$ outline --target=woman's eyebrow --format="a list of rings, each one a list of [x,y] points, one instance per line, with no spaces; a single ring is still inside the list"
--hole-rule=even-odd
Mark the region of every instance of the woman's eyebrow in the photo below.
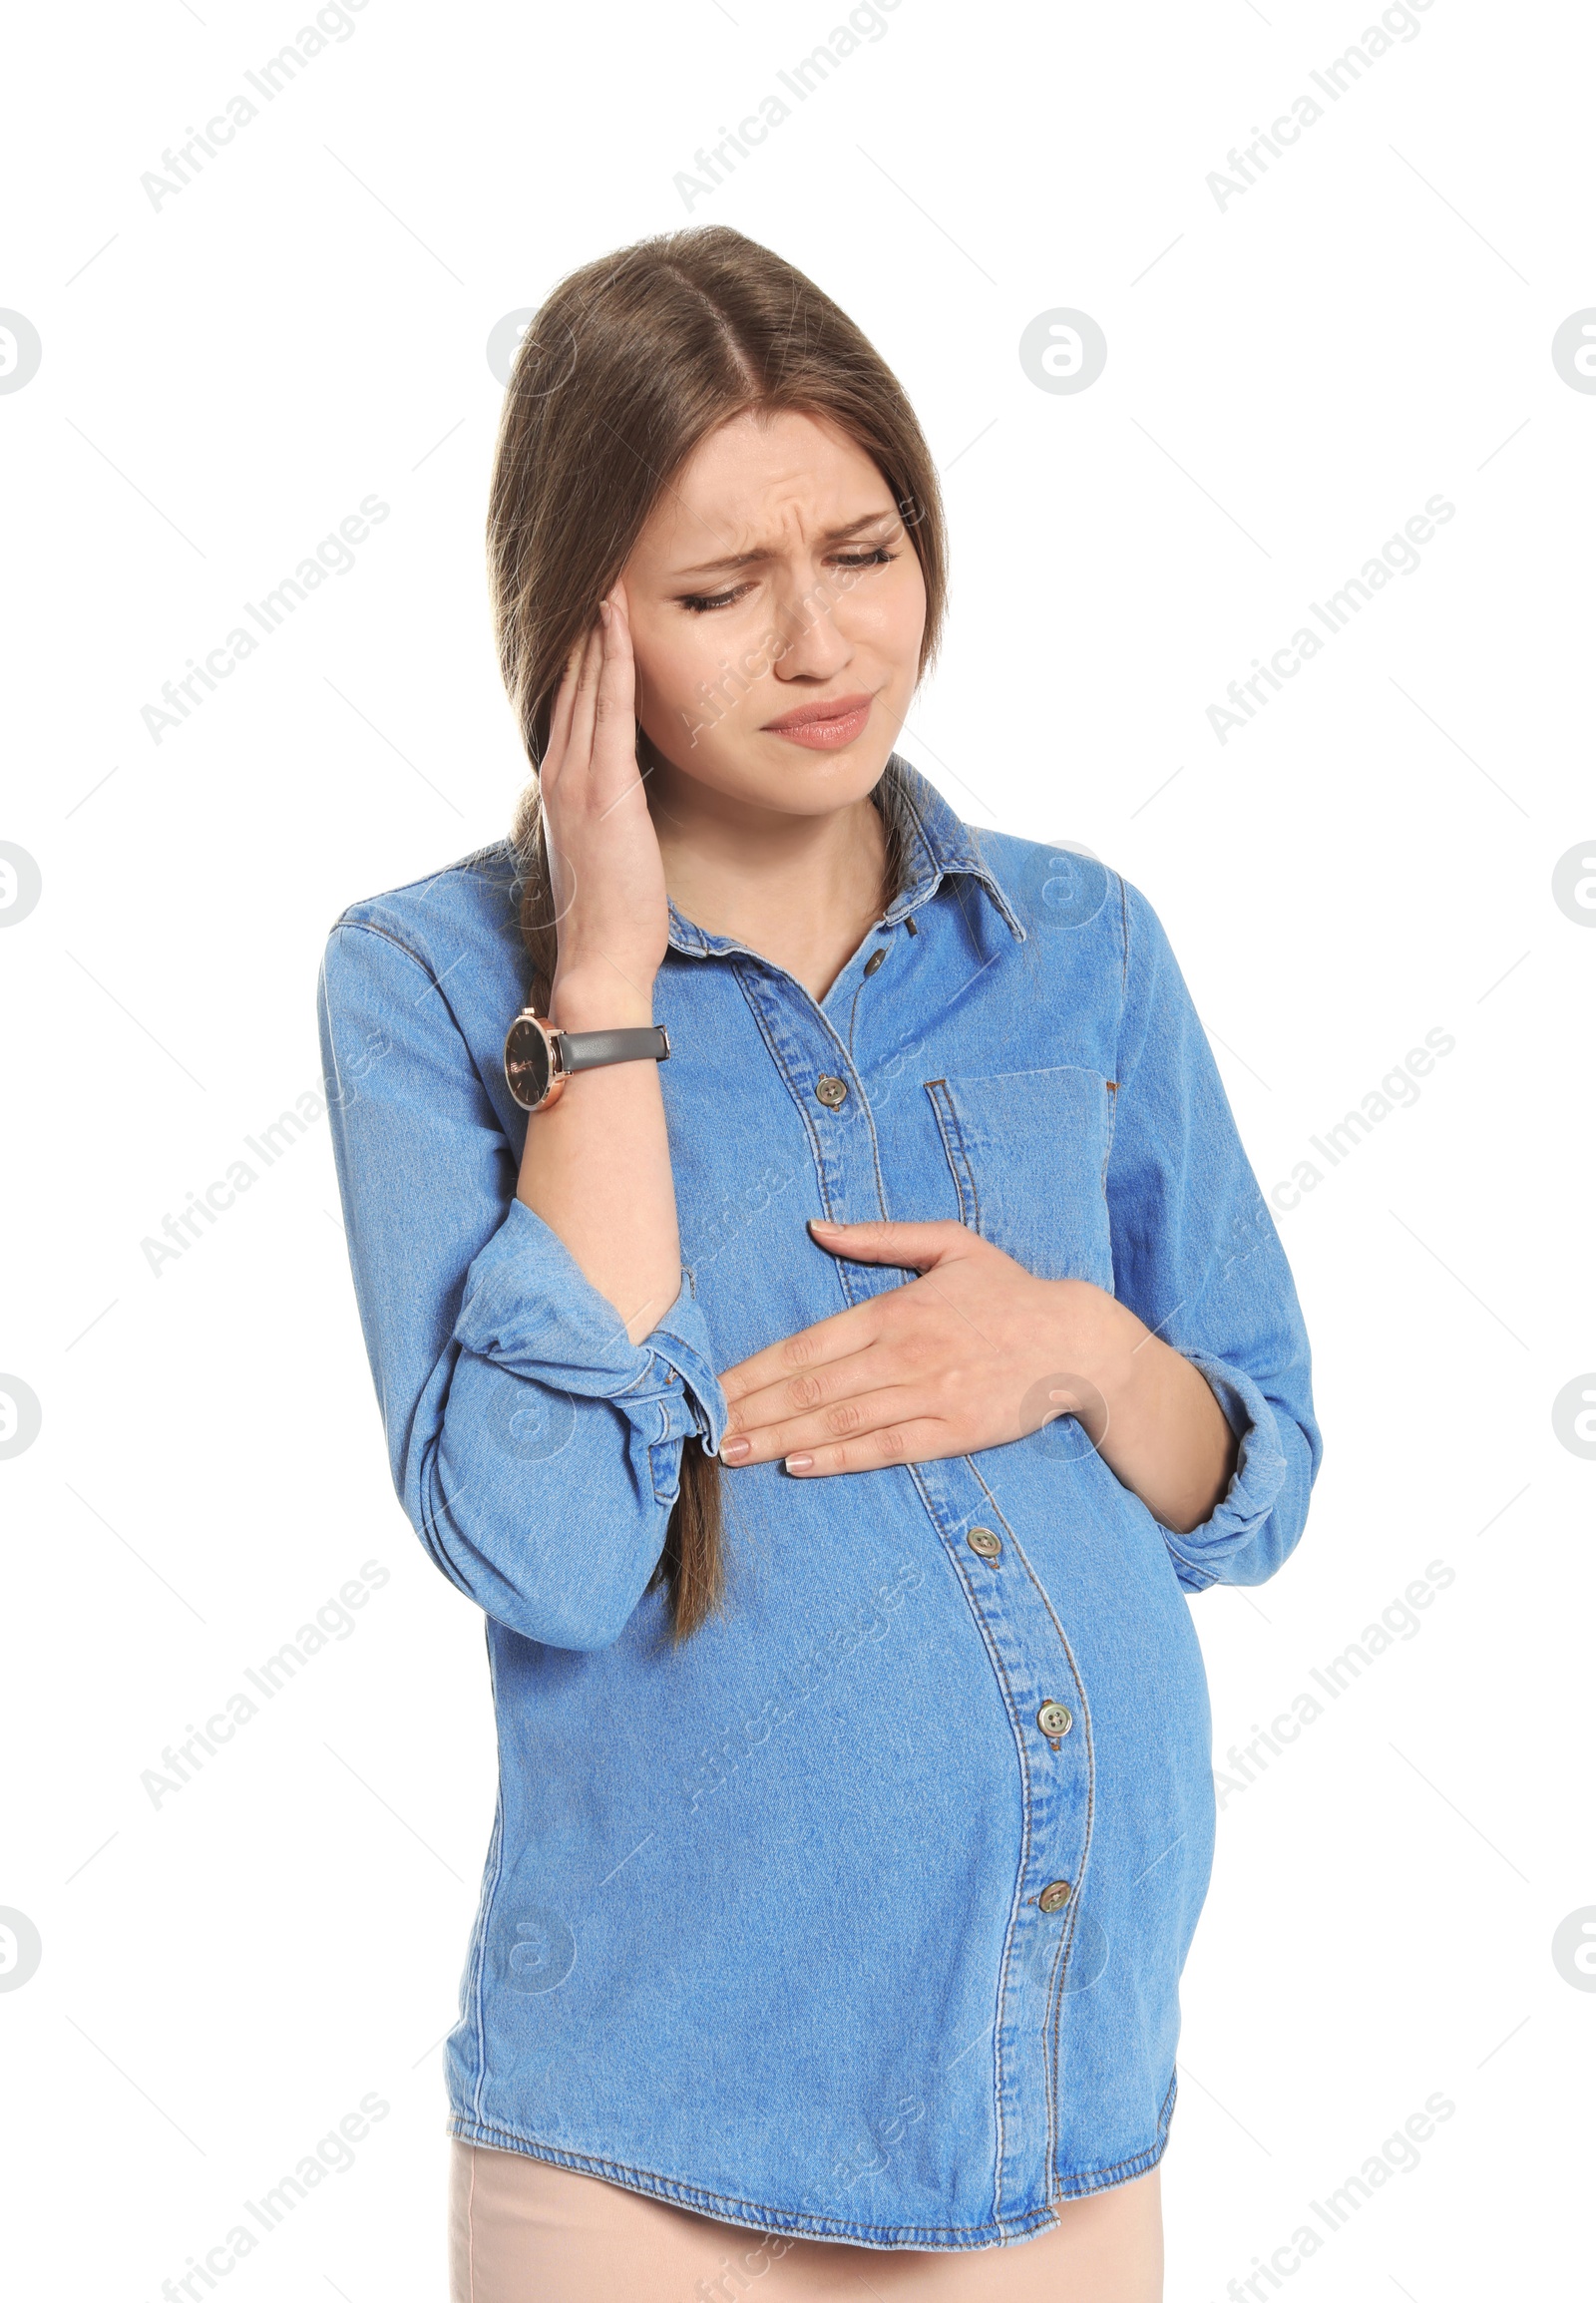
[[[771,547],[760,547],[735,555],[726,555],[708,562],[674,572],[674,579],[705,575],[718,570],[745,566],[772,556]],[[829,544],[845,541],[864,529],[899,517],[895,508],[885,507],[860,516],[849,523],[825,532],[820,541]]]

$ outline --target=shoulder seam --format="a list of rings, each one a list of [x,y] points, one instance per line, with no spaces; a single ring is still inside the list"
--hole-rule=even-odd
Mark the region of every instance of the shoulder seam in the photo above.
[[[345,931],[359,932],[376,937],[398,950],[421,969],[433,986],[437,988],[438,978],[426,960],[387,929],[371,922],[354,919],[345,914],[339,917],[329,932],[329,939]]]
[[[385,928],[373,923],[350,919],[344,916],[334,923],[327,942],[346,931],[363,933],[374,937],[398,951],[423,973],[430,992],[436,992],[442,1008],[464,1049],[471,1069],[492,1106],[492,1091],[472,1048],[470,1038],[443,987],[443,980],[419,955]],[[423,993],[411,1005],[416,1008],[422,1005]],[[323,984],[325,971],[325,956],[323,961]]]
[[[518,884],[516,851],[511,840],[501,839],[482,845],[463,856],[411,880],[377,892],[358,902],[376,904],[433,888],[455,877],[469,876],[509,888]],[[510,867],[510,876],[500,883],[489,868],[496,857],[502,857]],[[358,908],[352,904],[345,912]]]

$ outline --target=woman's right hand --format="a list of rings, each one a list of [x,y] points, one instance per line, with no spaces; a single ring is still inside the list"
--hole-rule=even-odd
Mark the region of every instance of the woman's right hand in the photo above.
[[[556,701],[541,778],[558,923],[558,960],[548,1011],[556,1028],[581,1032],[651,1024],[654,975],[666,950],[668,915],[662,862],[636,761],[633,664],[623,589],[618,581],[605,604],[608,610],[572,652]],[[583,1072],[553,1107],[529,1119],[517,1196],[559,1236],[586,1277],[615,1308],[632,1343],[640,1342],[667,1312],[681,1285],[679,1236],[658,1063],[638,1060]]]
[[[668,921],[663,865],[637,765],[633,662],[623,583],[617,580],[593,627],[571,652],[557,697],[540,777],[552,882],[558,911],[558,964],[550,1001],[553,1019],[576,1029],[651,1020],[653,978],[666,949]]]

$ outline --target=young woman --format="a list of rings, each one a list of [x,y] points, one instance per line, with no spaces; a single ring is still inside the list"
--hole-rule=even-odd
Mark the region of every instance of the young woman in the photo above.
[[[513,840],[344,913],[329,942],[319,1009],[354,1278],[399,1495],[436,1565],[484,1611],[500,1738],[500,1796],[448,2059],[455,2303],[848,2296],[1153,2303],[1162,2286],[1158,2175],[1176,2093],[1177,1982],[1209,1877],[1213,1824],[1206,1685],[1185,1594],[1268,1577],[1297,1543],[1321,1451],[1294,1287],[1177,965],[1146,898],[1091,858],[968,828],[894,747],[943,621],[946,546],[933,462],[899,385],[857,328],[805,276],[720,226],[640,242],[567,279],[528,330],[508,393],[491,496],[490,555],[502,666],[538,776]],[[1041,714],[1051,670],[1014,660],[992,675],[1034,680]]]

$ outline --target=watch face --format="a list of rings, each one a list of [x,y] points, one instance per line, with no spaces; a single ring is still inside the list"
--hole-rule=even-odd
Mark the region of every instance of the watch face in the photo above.
[[[544,1031],[530,1016],[517,1017],[508,1032],[505,1045],[505,1072],[512,1096],[522,1107],[530,1110],[538,1107],[548,1094],[551,1074],[550,1050]]]

